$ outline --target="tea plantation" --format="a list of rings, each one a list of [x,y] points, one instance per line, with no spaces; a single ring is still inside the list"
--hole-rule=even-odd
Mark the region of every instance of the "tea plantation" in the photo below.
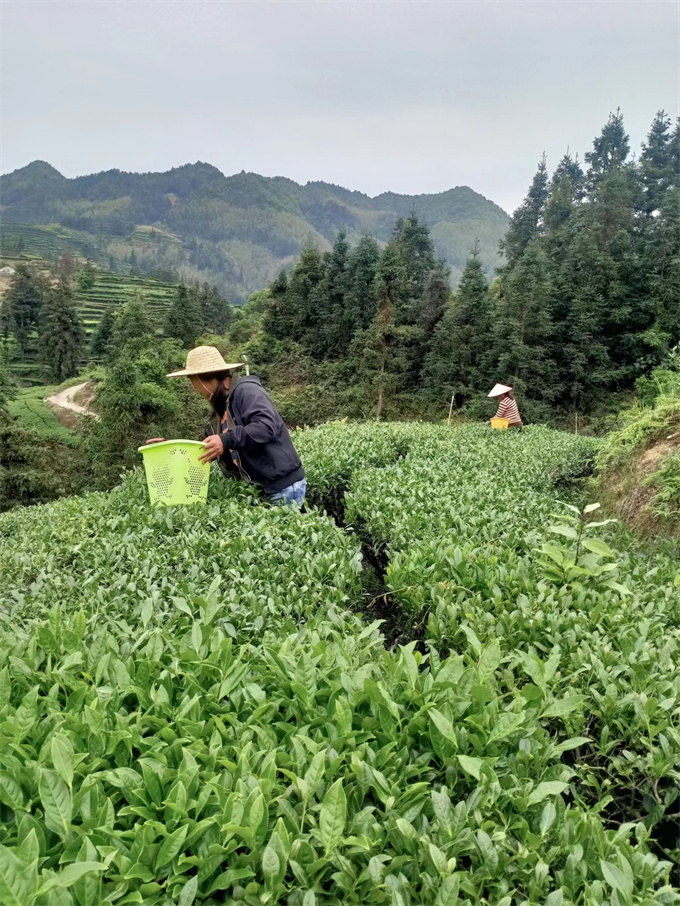
[[[680,572],[673,556],[640,551],[593,509],[582,515],[561,503],[591,466],[593,443],[537,427],[515,434],[472,427],[335,423],[294,435],[310,482],[307,512],[267,508],[248,487],[213,477],[208,505],[196,509],[152,510],[141,473],[129,474],[117,489],[0,516],[0,903],[15,906],[226,904],[469,906],[679,904],[678,786],[680,779]]]

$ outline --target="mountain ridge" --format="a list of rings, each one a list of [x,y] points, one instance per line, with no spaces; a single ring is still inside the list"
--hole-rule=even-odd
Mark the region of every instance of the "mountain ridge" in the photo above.
[[[251,292],[261,288],[283,267],[288,267],[308,240],[327,250],[340,230],[345,230],[352,242],[367,232],[386,242],[397,219],[414,211],[431,228],[438,253],[449,262],[455,283],[475,238],[479,240],[482,260],[489,277],[498,263],[498,243],[507,228],[508,216],[500,207],[468,186],[456,186],[439,193],[410,195],[386,191],[374,196],[316,179],[303,184],[284,176],[268,177],[244,171],[227,176],[213,165],[200,160],[161,172],[136,173],[113,169],[67,178],[47,161],[37,160],[0,177],[0,215],[7,223],[56,224],[88,234],[103,253],[125,263],[133,260],[142,267],[175,267],[184,279],[206,279],[217,283],[235,301],[241,301]],[[140,241],[140,228],[153,234],[153,226],[172,234],[181,242],[168,243],[154,235],[154,243]]]

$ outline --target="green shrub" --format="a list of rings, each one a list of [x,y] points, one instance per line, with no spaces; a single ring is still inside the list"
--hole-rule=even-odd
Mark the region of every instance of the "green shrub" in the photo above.
[[[680,515],[680,455],[676,453],[669,453],[663,457],[658,468],[649,474],[645,480],[645,484],[654,488],[655,493],[649,504],[651,511],[665,519],[678,519]]]
[[[632,595],[545,581],[534,556],[556,504],[550,476],[565,460],[571,473],[592,454],[592,443],[542,428],[513,434],[481,428],[341,422],[293,435],[308,472],[312,504],[333,495],[358,532],[344,531],[313,506],[308,513],[262,506],[252,488],[213,476],[208,504],[192,508],[151,509],[140,469],[115,489],[0,516],[0,901],[28,906],[92,906],[105,903],[323,906],[487,904],[661,904],[678,902],[669,880],[673,847],[662,834],[665,811],[673,808],[680,771],[680,640],[677,566],[671,558],[621,553],[618,568]],[[390,559],[385,579],[395,604],[417,614],[416,639],[387,651],[377,620],[363,621],[360,540],[384,545]]]

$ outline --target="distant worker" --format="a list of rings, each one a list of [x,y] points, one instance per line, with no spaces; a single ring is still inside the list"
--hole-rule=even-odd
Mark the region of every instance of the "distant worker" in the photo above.
[[[269,501],[276,505],[303,505],[307,484],[304,470],[284,422],[257,376],[233,377],[233,370],[242,367],[243,363],[226,363],[217,348],[210,346],[200,346],[188,352],[185,369],[166,375],[170,377],[187,376],[195,390],[210,403],[214,416],[213,424],[206,429],[203,444],[205,451],[199,458],[205,464],[217,459],[222,472],[230,477],[239,478],[261,487]]]
[[[507,385],[497,383],[488,395],[489,398],[500,398],[500,403],[495,418],[501,418],[506,419],[509,423],[509,427],[522,429],[522,421],[512,387]]]

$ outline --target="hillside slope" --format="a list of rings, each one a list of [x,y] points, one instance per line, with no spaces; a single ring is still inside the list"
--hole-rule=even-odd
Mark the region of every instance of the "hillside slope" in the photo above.
[[[642,537],[666,537],[680,541],[680,371],[677,351],[675,355],[675,367],[654,369],[650,378],[638,379],[636,399],[630,408],[619,414],[616,429],[606,436],[598,457],[599,479],[602,500],[610,511]]]
[[[309,238],[327,249],[340,229],[345,229],[352,240],[367,232],[386,242],[397,218],[415,211],[432,230],[438,252],[449,262],[455,282],[475,239],[479,240],[483,263],[490,276],[498,261],[498,243],[507,228],[508,217],[500,207],[464,185],[438,194],[412,196],[387,193],[374,197],[322,182],[309,182],[304,187],[284,177],[270,178],[244,172],[228,177],[211,165],[199,162],[161,173],[128,174],[117,170],[68,179],[46,162],[37,161],[0,178],[3,244],[25,242],[23,225],[51,224],[77,231],[96,256],[104,254],[129,262],[131,256],[142,265],[179,268],[186,279],[207,279],[217,283],[233,301],[242,301],[250,292],[262,288],[280,268],[291,262]]]

